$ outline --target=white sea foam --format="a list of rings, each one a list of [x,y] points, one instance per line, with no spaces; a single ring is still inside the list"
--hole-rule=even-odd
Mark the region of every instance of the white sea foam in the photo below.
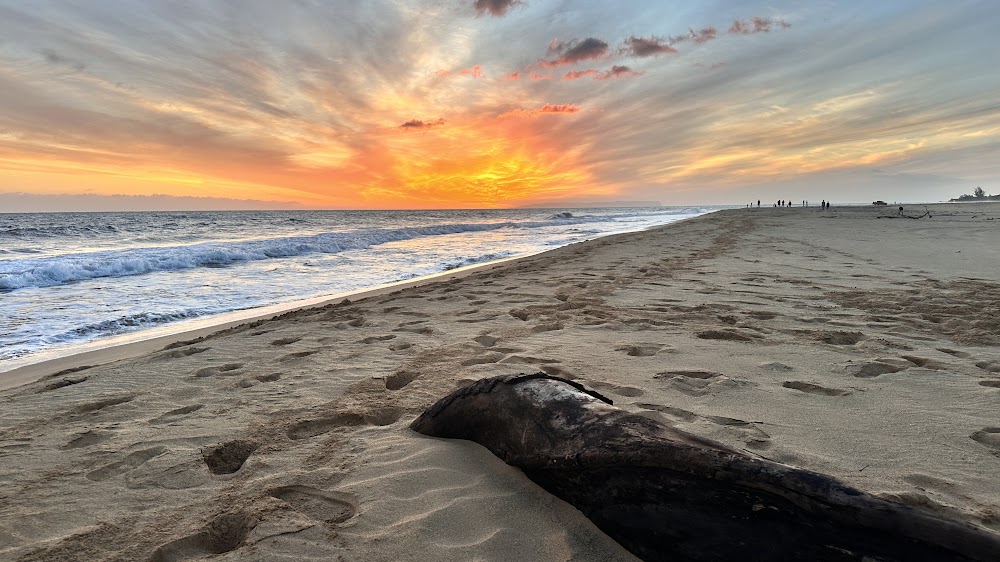
[[[380,284],[540,251],[603,235],[645,228],[708,212],[705,208],[657,208],[647,209],[416,211],[135,213],[0,215],[0,355],[0,372],[15,358],[23,359],[40,352],[223,313],[372,287]]]

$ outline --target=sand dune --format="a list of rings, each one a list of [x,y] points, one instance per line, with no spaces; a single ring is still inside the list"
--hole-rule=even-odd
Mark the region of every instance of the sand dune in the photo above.
[[[649,231],[604,238],[384,295],[303,310],[175,344],[143,356],[52,373],[38,366],[43,379],[0,393],[0,558],[15,560],[384,560],[633,560],[574,509],[554,498],[475,444],[422,437],[406,428],[416,414],[458,386],[485,376],[541,371],[578,380],[614,399],[616,405],[765,457],[837,476],[849,484],[941,515],[1000,531],[1000,417],[1000,320],[998,204],[931,205],[931,218],[882,220],[878,208],[732,210]]]

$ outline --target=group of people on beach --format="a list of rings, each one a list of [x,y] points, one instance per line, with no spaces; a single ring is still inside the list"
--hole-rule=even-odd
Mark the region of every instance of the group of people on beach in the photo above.
[[[792,202],[787,200],[778,200],[772,207],[777,208],[792,207]],[[825,210],[830,208],[830,202],[823,200],[821,203],[821,208]],[[802,200],[801,205],[803,207],[809,207],[809,200]],[[759,199],[757,202],[757,208],[761,208],[761,202]],[[753,208],[753,203],[747,204],[747,208]]]

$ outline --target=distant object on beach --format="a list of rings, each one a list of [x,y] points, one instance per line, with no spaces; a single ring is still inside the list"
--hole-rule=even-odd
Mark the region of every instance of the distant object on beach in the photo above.
[[[774,462],[670,427],[646,417],[616,408],[607,398],[573,381],[540,373],[484,378],[439,400],[413,422],[411,428],[428,436],[474,440],[550,492],[576,507],[623,547],[645,560],[826,560],[939,561],[1000,560],[1000,535],[961,522],[951,521],[863,492],[824,475]]]
[[[878,200],[873,202],[873,205],[878,206],[886,206],[887,204],[887,202],[880,200]]]
[[[985,191],[980,187],[976,187],[971,194],[964,194],[956,198],[949,199],[949,202],[968,202],[991,201],[1000,201],[1000,194],[994,195],[987,195]]]

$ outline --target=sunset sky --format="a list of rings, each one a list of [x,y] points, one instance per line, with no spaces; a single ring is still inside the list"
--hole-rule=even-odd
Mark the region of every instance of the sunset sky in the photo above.
[[[0,0],[0,212],[19,200],[56,208],[63,195],[204,197],[218,207],[233,199],[271,208],[484,208],[650,199],[667,205],[809,199],[935,201],[971,192],[977,184],[993,194],[1000,189],[1000,3],[988,1],[727,1],[707,2],[549,0],[115,1],[60,2]],[[130,197],[95,198],[114,210]]]

